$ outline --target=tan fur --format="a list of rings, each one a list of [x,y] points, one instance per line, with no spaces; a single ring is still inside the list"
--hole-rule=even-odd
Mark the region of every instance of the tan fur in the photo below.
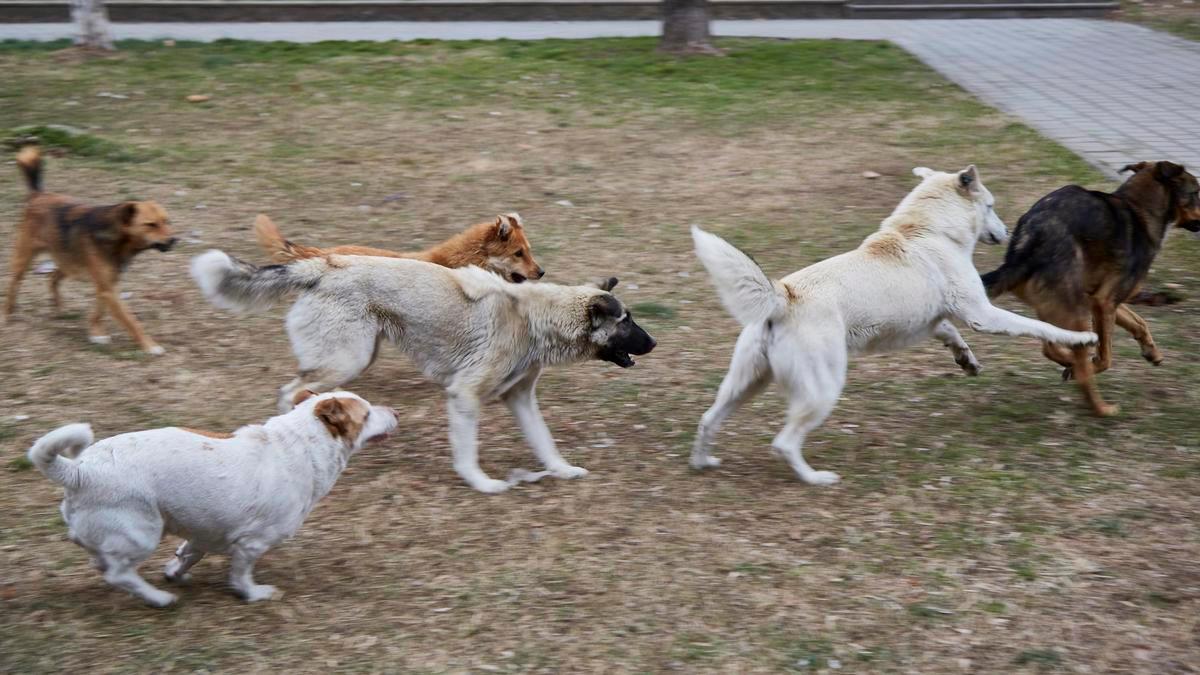
[[[863,245],[864,252],[869,256],[882,259],[902,260],[906,254],[903,236],[895,232],[878,232],[867,238]]]
[[[178,427],[183,431],[214,439],[224,440],[233,438],[235,436],[232,433],[216,432],[197,429],[184,427]]]
[[[367,405],[357,399],[330,398],[319,402],[314,408],[314,414],[326,427],[333,437],[352,442],[361,434],[369,409]]]
[[[34,258],[44,252],[51,255],[58,269],[49,276],[51,298],[55,309],[61,309],[59,286],[65,277],[92,281],[96,292],[96,304],[89,320],[89,333],[95,343],[109,340],[103,325],[104,313],[111,313],[144,351],[161,354],[161,348],[145,333],[137,319],[120,298],[117,286],[122,269],[140,252],[157,245],[170,246],[174,241],[166,212],[158,203],[147,201],[129,201],[109,206],[90,206],[64,195],[38,191],[31,183],[24,213],[17,229],[10,265],[11,274],[4,311],[7,318],[15,311],[18,289]],[[35,149],[24,148],[18,156],[18,162],[27,177],[40,170],[40,156]]]
[[[317,393],[309,389],[304,389],[297,392],[292,399],[292,405],[297,406],[304,401],[313,396],[319,395]]]
[[[528,279],[539,279],[544,272],[534,258],[520,218],[514,214],[498,215],[495,220],[477,224],[433,247],[420,251],[402,252],[357,245],[342,245],[327,249],[297,244],[286,239],[267,215],[260,214],[255,221],[255,233],[259,244],[274,262],[287,263],[302,259],[322,257],[328,260],[330,255],[353,255],[416,259],[451,268],[465,267],[473,265],[493,270],[510,280],[513,271]],[[503,261],[505,269],[496,269],[493,260]]]

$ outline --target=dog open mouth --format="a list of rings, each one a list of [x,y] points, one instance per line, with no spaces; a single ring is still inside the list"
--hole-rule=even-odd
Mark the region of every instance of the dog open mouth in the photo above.
[[[515,272],[511,272],[510,277],[512,282],[519,284],[526,281],[527,277],[519,273]]]
[[[1190,220],[1179,223],[1179,227],[1180,227],[1190,232],[1195,233],[1200,232],[1200,220]]]
[[[600,359],[611,362],[623,368],[631,367],[636,364],[628,352],[611,348],[604,348],[598,355]]]

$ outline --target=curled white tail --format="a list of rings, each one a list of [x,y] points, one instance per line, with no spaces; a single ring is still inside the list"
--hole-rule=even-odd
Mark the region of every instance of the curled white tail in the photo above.
[[[743,325],[751,325],[781,316],[787,308],[787,291],[780,282],[769,279],[758,265],[747,255],[719,237],[694,226],[692,232],[696,254],[712,278],[722,302],[729,313]]]
[[[61,427],[41,437],[30,449],[27,455],[32,464],[50,480],[68,487],[76,487],[79,483],[79,467],[74,458],[85,448],[93,444],[93,434],[89,424],[77,423]]]
[[[320,272],[316,267],[324,264],[319,261],[306,261],[285,265],[271,265],[259,267],[232,257],[219,250],[211,250],[194,258],[191,264],[191,274],[205,296],[215,307],[233,311],[259,311],[269,308],[272,303],[290,292],[311,289],[320,282]]]

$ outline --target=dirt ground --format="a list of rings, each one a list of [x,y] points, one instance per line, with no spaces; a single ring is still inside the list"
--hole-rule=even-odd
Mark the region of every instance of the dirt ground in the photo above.
[[[966,379],[940,344],[854,361],[840,406],[805,448],[811,464],[843,475],[833,488],[806,487],[767,448],[781,421],[780,397],[768,393],[734,417],[719,438],[720,469],[699,475],[686,467],[693,430],[724,372],[739,327],[724,313],[691,250],[687,226],[699,223],[743,247],[777,277],[858,244],[915,183],[913,165],[955,169],[976,161],[1009,227],[1040,195],[1067,182],[1112,187],[1079,160],[1002,114],[986,109],[893,47],[852,43],[729,42],[727,58],[677,62],[652,56],[650,40],[579,43],[273,47],[127,45],[120,57],[88,62],[18,44],[0,47],[0,119],[8,125],[65,123],[117,144],[141,161],[119,161],[68,150],[48,159],[47,187],[100,201],[136,196],[163,202],[186,241],[176,252],[142,254],[123,278],[130,304],[167,354],[143,358],[118,330],[112,347],[89,346],[84,323],[92,296],[83,282],[65,285],[66,314],[52,315],[43,275],[27,278],[17,319],[0,328],[0,672],[94,671],[713,672],[1195,672],[1200,661],[1200,462],[1198,316],[1200,242],[1179,233],[1169,239],[1151,278],[1185,296],[1183,304],[1142,310],[1168,360],[1157,369],[1142,361],[1131,337],[1118,335],[1116,365],[1099,379],[1103,393],[1124,411],[1116,419],[1093,419],[1033,340],[964,333],[985,369]],[[34,438],[62,423],[88,421],[100,436],[169,425],[228,430],[267,418],[294,365],[277,308],[262,316],[230,316],[208,306],[187,276],[188,258],[212,246],[258,261],[249,226],[264,211],[295,241],[419,248],[509,209],[521,212],[549,283],[619,276],[617,292],[660,344],[629,371],[599,362],[550,371],[538,389],[543,412],[566,458],[592,471],[583,481],[548,480],[490,497],[469,490],[451,470],[442,396],[390,348],[352,390],[403,412],[397,437],[361,453],[294,539],[267,553],[257,577],[284,592],[271,602],[247,605],[227,592],[225,558],[203,560],[176,607],[156,612],[106,585],[64,533],[57,489],[20,459]],[[493,475],[536,466],[513,421],[494,405],[481,422],[482,464]],[[12,166],[0,202],[15,223],[24,193]],[[142,570],[157,585],[175,542],[168,538]],[[976,264],[991,270],[1003,251],[981,245]]]

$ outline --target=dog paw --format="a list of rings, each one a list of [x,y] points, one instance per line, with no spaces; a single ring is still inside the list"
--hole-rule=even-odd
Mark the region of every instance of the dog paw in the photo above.
[[[839,481],[840,477],[837,473],[829,471],[813,471],[800,477],[803,481],[811,485],[833,485]]]
[[[962,365],[962,370],[969,376],[978,376],[982,370],[982,366],[978,362],[972,361]]]
[[[1078,344],[1085,346],[1093,346],[1098,344],[1098,337],[1096,333],[1090,331],[1080,332],[1082,337],[1078,340],[1072,341]]]
[[[478,491],[487,494],[497,494],[505,492],[511,487],[508,482],[489,478],[476,480],[471,482],[471,486]]]
[[[173,583],[185,583],[190,580],[191,575],[187,573],[180,573],[180,567],[183,565],[177,557],[168,562],[164,569],[163,573],[166,580]]]
[[[176,602],[178,598],[174,594],[163,591],[156,591],[153,593],[148,593],[142,597],[143,601],[151,607],[162,608],[166,607]]]
[[[1097,416],[1104,417],[1110,417],[1119,414],[1120,410],[1119,406],[1112,404],[1104,404],[1094,409]]]
[[[693,455],[689,462],[690,467],[696,470],[703,470],[709,468],[714,468],[720,466],[721,462],[719,458],[709,455],[705,455],[701,456]]]
[[[277,590],[276,587],[268,585],[253,585],[248,588],[239,590],[239,593],[246,602],[256,602],[271,599]]]
[[[102,345],[107,345],[111,343],[111,337],[107,335],[89,335],[89,342],[93,344]]]
[[[144,350],[147,354],[154,356],[159,356],[165,354],[165,349],[159,345],[154,345]]]
[[[550,469],[551,475],[558,478],[567,479],[581,478],[588,475],[589,471],[582,467],[569,465]]]
[[[1063,382],[1070,381],[1073,377],[1073,367],[1069,366],[1064,368],[1062,372],[1061,377]]]

